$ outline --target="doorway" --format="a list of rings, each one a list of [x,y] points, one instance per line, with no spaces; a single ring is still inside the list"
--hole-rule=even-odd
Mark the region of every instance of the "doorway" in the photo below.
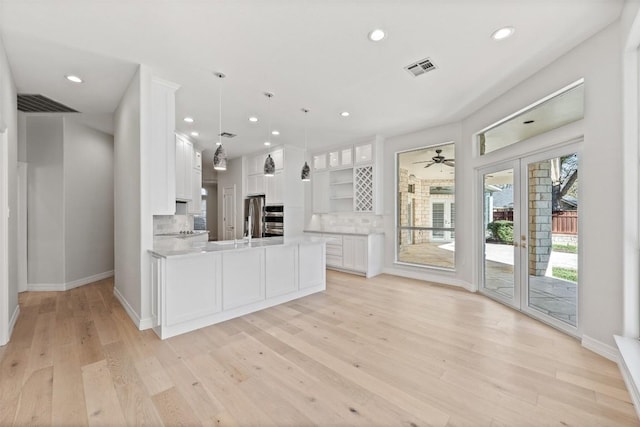
[[[435,241],[444,241],[448,242],[452,241],[454,237],[452,229],[454,229],[455,213],[455,201],[448,199],[434,199],[431,204],[432,220],[432,239]]]
[[[235,230],[236,226],[235,222],[236,216],[236,191],[235,186],[232,186],[223,188],[223,219],[222,223],[223,229],[223,240],[232,240],[236,238],[236,234]]]
[[[576,145],[515,159],[478,170],[482,198],[480,266],[480,292],[573,335],[577,335],[578,326],[579,266],[579,181],[579,154]]]
[[[10,327],[9,287],[8,274],[8,220],[9,216],[8,207],[8,143],[7,132],[0,119],[0,346],[5,344],[9,341]]]

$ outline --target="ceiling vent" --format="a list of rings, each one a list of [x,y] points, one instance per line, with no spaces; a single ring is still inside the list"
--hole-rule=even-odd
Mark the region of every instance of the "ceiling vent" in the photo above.
[[[437,68],[435,64],[429,58],[425,58],[427,59],[420,60],[403,68],[415,77],[422,75]]]
[[[236,136],[236,134],[231,133],[227,132],[223,132],[219,135],[222,137],[228,138],[232,138]]]
[[[23,112],[38,113],[77,113],[78,111],[44,96],[36,94],[18,94],[17,98],[18,110]]]

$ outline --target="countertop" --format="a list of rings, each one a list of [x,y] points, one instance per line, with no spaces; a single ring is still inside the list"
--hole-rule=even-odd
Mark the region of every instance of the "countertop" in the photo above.
[[[376,235],[380,235],[385,233],[382,231],[369,230],[357,227],[341,227],[334,229],[328,230],[312,229],[308,229],[302,230],[306,233],[318,233],[329,234],[350,235],[361,236]]]
[[[148,251],[157,256],[164,257],[191,255],[212,252],[221,252],[282,245],[298,244],[322,242],[326,242],[326,239],[319,237],[301,236],[299,237],[288,237],[254,238],[249,242],[244,240],[212,241],[208,242],[192,243],[185,240],[176,240],[172,245],[168,246],[165,245],[161,248],[156,248]]]
[[[181,233],[177,232],[167,233],[156,234],[152,237],[157,240],[161,239],[176,238],[180,238],[185,239],[191,237],[195,237],[210,233],[208,230],[194,230],[193,233]]]

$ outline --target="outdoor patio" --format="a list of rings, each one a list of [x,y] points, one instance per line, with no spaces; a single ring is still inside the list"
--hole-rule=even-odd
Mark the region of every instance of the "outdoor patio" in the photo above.
[[[533,276],[529,275],[529,306],[546,314],[575,326],[576,320],[577,283],[549,276]],[[485,287],[511,299],[514,291],[513,276],[514,263],[513,258],[513,247],[509,245],[493,244],[486,244],[486,250]],[[410,263],[421,264],[428,258],[429,265],[446,268],[453,268],[455,251],[454,243],[432,242],[405,246],[399,254],[399,261]],[[577,269],[577,254],[571,254],[552,251],[550,265],[554,267],[559,267]],[[547,274],[550,274],[550,267]]]

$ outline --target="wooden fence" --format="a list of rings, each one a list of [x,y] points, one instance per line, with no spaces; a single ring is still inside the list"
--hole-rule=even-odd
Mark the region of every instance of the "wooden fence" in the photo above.
[[[552,213],[552,233],[574,235],[578,235],[578,211],[557,211]],[[493,212],[493,220],[496,221],[502,220],[513,221],[513,209],[509,208],[496,208]]]

